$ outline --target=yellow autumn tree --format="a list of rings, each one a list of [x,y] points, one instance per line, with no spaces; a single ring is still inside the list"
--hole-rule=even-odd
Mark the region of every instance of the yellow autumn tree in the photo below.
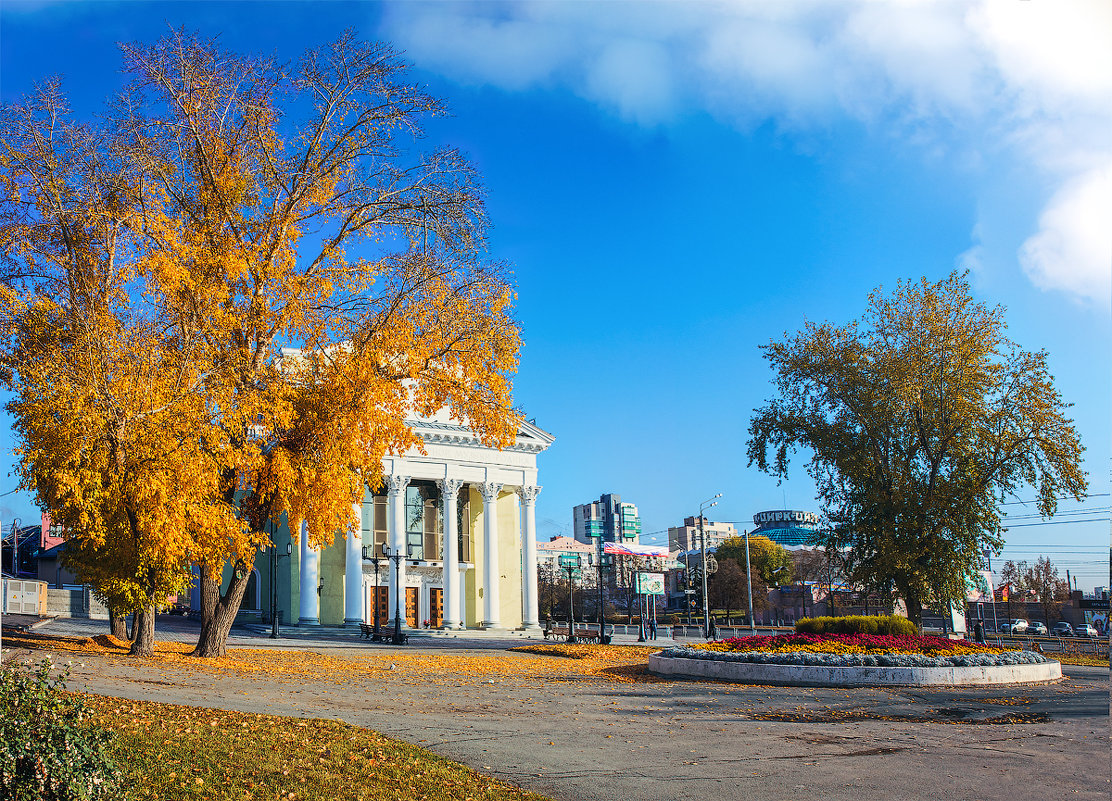
[[[112,110],[109,143],[125,166],[116,204],[136,211],[126,217],[135,275],[129,286],[132,303],[141,296],[157,326],[157,352],[196,381],[197,414],[166,429],[198,460],[189,462],[184,550],[201,572],[202,625],[196,655],[221,656],[259,547],[268,543],[267,522],[286,512],[294,531],[306,520],[312,543],[325,546],[337,531],[355,532],[353,505],[381,481],[382,457],[421,445],[406,421],[448,407],[490,444],[509,442],[517,425],[509,394],[519,346],[519,331],[512,317],[513,292],[501,267],[485,259],[485,216],[478,176],[457,151],[415,152],[423,118],[443,112],[441,103],[405,82],[406,68],[387,45],[360,43],[351,33],[289,65],[229,53],[180,31],[155,44],[124,46],[124,68],[131,82]],[[177,492],[171,471],[157,489],[164,504],[152,513],[169,520]],[[10,268],[30,272],[31,265],[16,257]],[[212,521],[194,515],[208,506]]]
[[[197,447],[212,423],[197,366],[182,357],[182,342],[167,341],[157,310],[141,291],[141,254],[135,235],[140,212],[133,178],[119,152],[102,133],[71,123],[56,83],[47,83],[33,98],[2,110],[0,243],[5,275],[0,290],[0,368],[15,397],[7,406],[15,420],[21,481],[68,534],[64,562],[116,612],[138,614],[133,654],[149,654],[153,646],[153,611],[188,584],[192,521],[231,529],[240,523],[210,502],[216,484],[203,468],[205,454]]]

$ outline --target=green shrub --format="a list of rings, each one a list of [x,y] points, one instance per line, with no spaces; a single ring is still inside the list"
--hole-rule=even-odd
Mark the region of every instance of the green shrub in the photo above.
[[[796,632],[813,634],[834,633],[851,634],[913,636],[918,634],[918,629],[910,620],[896,615],[884,616],[851,616],[833,617],[827,616],[799,619],[795,625]]]
[[[113,795],[120,774],[110,755],[113,734],[84,722],[87,712],[82,697],[63,694],[70,668],[64,667],[52,676],[53,665],[49,657],[36,666],[15,664],[0,670],[0,797],[14,801],[93,801]]]

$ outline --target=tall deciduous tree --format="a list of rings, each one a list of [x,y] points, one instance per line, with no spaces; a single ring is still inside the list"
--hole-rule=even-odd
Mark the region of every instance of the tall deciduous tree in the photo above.
[[[728,620],[734,610],[746,611],[748,604],[748,584],[744,568],[732,558],[718,559],[718,570],[708,578],[708,596],[711,609],[724,609]],[[753,577],[753,606],[755,611],[762,611],[768,607],[768,587],[756,570]]]
[[[875,587],[890,579],[906,602],[910,618],[920,624],[923,602],[940,598],[962,598],[985,546],[999,550],[1002,540],[998,502],[1023,487],[1034,486],[1042,515],[1053,516],[1060,495],[1082,498],[1088,484],[1080,466],[1083,447],[1048,370],[1046,352],[1026,352],[1005,336],[1004,310],[973,301],[965,275],[955,273],[940,281],[901,282],[893,293],[872,292],[865,317],[846,326],[807,323],[800,333],[763,348],[775,373],[778,396],[756,412],[750,426],[749,463],[781,478],[786,477],[790,451],[799,446],[811,452],[808,464],[831,524],[825,544],[848,551],[854,582]]]
[[[800,583],[802,591],[803,615],[808,616],[807,604],[810,600],[813,606],[813,594],[808,582],[818,582],[825,574],[826,561],[823,551],[816,549],[801,549],[790,553],[793,565],[792,571],[794,580]]]
[[[405,82],[405,67],[388,46],[360,43],[350,33],[290,66],[224,52],[215,45],[178,32],[152,46],[128,45],[122,49],[130,84],[112,110],[108,127],[88,148],[96,154],[110,148],[124,178],[111,190],[92,180],[68,182],[107,207],[128,210],[120,224],[131,242],[116,255],[132,272],[119,295],[120,317],[144,308],[153,353],[170,364],[168,381],[192,416],[162,425],[151,415],[150,427],[192,456],[184,484],[161,452],[151,449],[150,463],[171,469],[163,479],[152,479],[151,535],[156,543],[172,522],[181,526],[180,551],[201,570],[201,630],[196,655],[220,656],[245,591],[256,551],[268,542],[267,523],[285,512],[295,533],[305,521],[311,543],[326,545],[337,531],[357,532],[352,506],[381,481],[382,457],[421,446],[406,420],[448,407],[490,444],[511,442],[518,418],[510,402],[510,377],[516,365],[520,334],[511,314],[513,294],[502,269],[484,259],[486,220],[478,176],[462,156],[451,149],[424,155],[413,151],[424,118],[442,113],[442,104]],[[64,238],[68,217],[28,198],[41,193],[42,170],[28,161],[8,183],[6,201],[25,228],[41,227],[47,237]],[[13,307],[35,291],[53,300],[79,269],[59,259],[48,282],[33,280],[40,263],[18,247],[19,233],[5,232]],[[54,115],[42,113],[31,138],[49,136]],[[118,357],[108,342],[96,356]],[[189,508],[173,516],[184,494]],[[23,379],[16,358],[13,382]]]
[[[132,653],[150,654],[153,643],[153,611],[188,583],[191,520],[225,533],[239,526],[234,516],[211,509],[205,497],[219,487],[205,469],[212,462],[198,445],[210,418],[198,388],[202,382],[196,366],[183,356],[187,342],[167,342],[157,311],[139,291],[143,266],[136,231],[141,212],[134,175],[112,136],[70,122],[56,83],[48,83],[29,101],[3,108],[0,154],[0,253],[5,281],[0,285],[0,368],[15,397],[8,405],[19,441],[20,479],[68,534],[65,563],[118,613],[137,612],[138,625]]]
[[[1021,604],[1021,614],[1026,614],[1026,602],[1027,592],[1026,581],[1027,565],[1025,561],[1017,562],[1013,560],[1007,560],[1002,567],[1000,573],[1000,594],[1005,603],[1005,613],[1009,621],[1015,617],[1013,613],[1013,605],[1017,602]]]
[[[755,577],[759,577],[763,584],[771,586],[791,583],[793,576],[793,564],[790,552],[782,546],[765,536],[750,536],[749,541],[749,562]],[[716,549],[715,554],[719,561],[726,559],[735,561],[744,572],[746,564],[745,538],[740,536],[726,538]]]
[[[1044,619],[1049,629],[1052,624],[1052,618],[1057,617],[1063,604],[1068,600],[1069,590],[1066,581],[1060,576],[1057,568],[1047,556],[1040,556],[1034,564],[1024,572],[1024,582],[1027,588],[1034,591],[1037,595],[1039,603],[1043,610]]]

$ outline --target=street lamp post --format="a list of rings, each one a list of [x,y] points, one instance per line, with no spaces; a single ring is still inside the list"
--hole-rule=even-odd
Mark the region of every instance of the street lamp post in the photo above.
[[[394,631],[392,641],[396,646],[404,643],[401,628],[400,605],[402,592],[405,589],[400,586],[400,564],[405,559],[405,555],[399,551],[392,553],[388,545],[383,545],[382,551],[385,557],[393,562],[395,567],[395,616]]]
[[[744,529],[746,565],[747,586],[748,610],[751,634],[755,636],[755,624],[753,606],[751,572],[749,546],[749,533]]]
[[[363,546],[362,550],[362,554],[364,561],[371,561],[374,567],[375,580],[374,591],[372,595],[372,600],[374,609],[373,620],[373,635],[376,642],[381,639],[379,603],[377,603],[379,582],[379,578],[381,558],[375,552],[374,546]]]
[[[644,595],[641,591],[641,572],[637,570],[634,574],[634,578],[636,585],[637,595],[639,626],[639,631],[638,642],[644,642],[646,641],[645,600]]]
[[[575,573],[582,565],[581,555],[570,553],[560,555],[559,560],[560,567],[567,571],[569,592],[568,643],[573,643],[577,642],[574,626],[574,581]]]
[[[780,607],[774,607],[774,625],[780,625]],[[773,577],[785,569],[783,566],[778,567],[770,573],[770,577]],[[776,585],[779,591],[780,584],[776,581]]]
[[[601,536],[598,540],[598,602],[599,638],[600,645],[608,643],[605,633],[605,615],[604,592],[604,574],[608,567],[604,558],[609,555],[604,554]]]
[[[699,530],[702,570],[702,592],[704,623],[704,639],[711,639],[711,628],[709,618],[709,602],[707,584],[707,562],[705,536],[703,524],[703,515],[705,510],[717,506],[717,498],[723,497],[721,492],[699,505]]]
[[[277,639],[280,633],[277,609],[278,598],[277,575],[279,560],[292,555],[293,543],[287,543],[286,555],[278,555],[276,546],[271,545],[271,572],[270,576],[271,592],[271,608],[272,628],[270,636],[271,639]]]

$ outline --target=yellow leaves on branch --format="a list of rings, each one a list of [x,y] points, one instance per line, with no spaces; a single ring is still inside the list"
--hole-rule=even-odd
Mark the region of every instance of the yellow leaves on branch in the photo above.
[[[454,150],[410,156],[424,117],[441,112],[440,102],[414,89],[391,48],[345,37],[306,56],[294,70],[220,50],[216,44],[179,31],[152,45],[124,45],[125,96],[99,127],[73,123],[56,84],[5,111],[0,139],[3,199],[0,204],[0,245],[16,269],[0,300],[4,341],[1,359],[14,391],[22,478],[76,541],[89,574],[106,583],[113,563],[136,595],[156,596],[182,584],[190,563],[251,562],[270,522],[285,511],[294,529],[303,519],[318,546],[354,525],[353,504],[380,482],[383,456],[421,446],[405,421],[446,408],[494,446],[512,442],[518,420],[509,397],[520,341],[506,269],[485,259],[483,190],[472,167]]]

